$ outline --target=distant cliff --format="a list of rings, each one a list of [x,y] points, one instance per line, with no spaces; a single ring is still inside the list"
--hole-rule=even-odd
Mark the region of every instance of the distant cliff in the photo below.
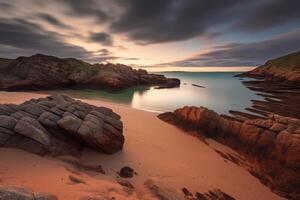
[[[300,51],[295,53],[290,54],[277,58],[269,60],[263,65],[258,67],[255,69],[251,71],[243,73],[237,76],[244,77],[262,78],[268,80],[280,81],[295,82],[300,83]]]
[[[167,78],[162,75],[148,73],[144,70],[135,70],[128,66],[120,64],[91,64],[72,58],[68,58],[64,59],[45,55],[37,54],[30,57],[20,57],[14,60],[0,59],[0,90],[28,90],[51,89],[69,87],[79,87],[101,89],[121,89],[141,85],[155,85],[163,87],[178,87],[180,84],[180,80]]]

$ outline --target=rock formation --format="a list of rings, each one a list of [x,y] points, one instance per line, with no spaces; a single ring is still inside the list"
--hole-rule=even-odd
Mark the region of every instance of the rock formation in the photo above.
[[[251,172],[260,178],[262,182],[270,186],[276,192],[291,199],[300,199],[300,119],[292,118],[273,114],[265,118],[255,118],[251,119],[246,117],[246,115],[237,117],[220,115],[209,109],[202,107],[185,107],[171,112],[160,114],[158,117],[162,120],[187,130],[197,130],[199,134],[203,134],[231,147],[246,156],[252,167]]]
[[[243,82],[249,89],[260,92],[257,94],[264,97],[264,100],[253,100],[252,108],[246,108],[247,113],[236,111],[230,111],[232,116],[219,115],[215,112],[202,107],[185,107],[172,112],[160,114],[158,118],[187,130],[195,130],[202,134],[215,139],[235,149],[246,156],[251,166],[250,172],[272,188],[276,192],[291,199],[300,199],[300,137],[300,90],[299,86],[300,80],[300,52],[296,52],[285,56],[267,61],[264,65],[258,67],[254,70],[237,75],[237,77],[248,77],[258,79],[256,80],[244,80]],[[249,113],[256,113],[255,115]]]
[[[118,114],[114,113],[111,109],[103,107],[98,107],[90,105],[63,95],[55,95],[44,98],[30,100],[18,105],[8,104],[0,105],[0,147],[4,147],[17,148],[41,155],[48,154],[54,155],[78,153],[84,147],[88,147],[92,149],[110,154],[118,151],[122,149],[124,141],[124,137],[122,133],[123,125]]]
[[[300,83],[300,51],[295,53],[290,54],[274,59],[267,61],[264,65],[260,66],[255,69],[251,71],[240,74],[239,77],[250,77],[276,81],[282,81],[288,83]]]
[[[275,113],[276,114],[296,118],[300,118],[300,90],[299,86],[300,82],[300,52],[295,53],[291,54],[285,56],[267,61],[265,64],[251,71],[247,72],[237,75],[239,77],[246,77],[255,78],[258,80],[244,80],[243,82],[249,89],[260,92],[257,94],[264,97],[264,100],[253,100],[253,104],[252,108],[247,108],[247,110],[261,114]]]
[[[150,74],[146,71],[141,69],[135,70],[128,66],[120,64],[91,64],[72,58],[64,59],[38,54],[30,57],[20,57],[14,60],[0,59],[0,90],[27,90],[50,89],[69,87],[77,87],[101,89],[121,89],[141,85],[157,85],[163,87],[177,87],[181,84],[179,79],[169,79],[162,75],[154,74]]]
[[[0,199],[3,200],[57,200],[57,197],[53,195],[41,193],[35,193],[32,191],[28,189],[16,187],[0,186]]]

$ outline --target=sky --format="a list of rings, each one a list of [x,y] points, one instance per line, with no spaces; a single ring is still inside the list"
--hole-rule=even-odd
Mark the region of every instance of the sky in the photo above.
[[[71,57],[94,63],[119,63],[151,69],[180,70],[193,71],[214,69],[218,71],[248,70],[250,67],[262,65],[266,60],[300,50],[300,0],[294,0],[157,0],[5,0],[0,0],[0,58],[15,58],[19,56],[30,56],[38,53],[62,57]]]

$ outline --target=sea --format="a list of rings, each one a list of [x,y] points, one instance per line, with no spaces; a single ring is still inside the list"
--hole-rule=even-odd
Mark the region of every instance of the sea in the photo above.
[[[155,89],[155,86],[149,87],[137,87],[116,91],[107,91],[91,89],[61,90],[54,91],[55,93],[66,94],[72,97],[77,98],[108,101],[131,106],[132,108],[154,112],[160,113],[162,112],[173,111],[178,108],[185,106],[203,106],[213,110],[220,114],[228,114],[229,110],[245,111],[244,109],[251,106],[251,100],[260,100],[263,98],[243,85],[241,78],[233,77],[240,72],[159,72],[159,73],[171,78],[177,78],[181,80],[181,85],[179,88]]]

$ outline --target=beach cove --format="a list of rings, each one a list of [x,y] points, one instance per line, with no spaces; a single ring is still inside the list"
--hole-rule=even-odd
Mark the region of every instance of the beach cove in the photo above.
[[[0,149],[1,160],[0,165],[1,183],[7,185],[17,185],[31,188],[35,191],[45,192],[56,195],[59,199],[72,200],[87,196],[100,195],[107,198],[128,199],[157,199],[146,187],[144,183],[151,180],[162,188],[172,193],[177,193],[183,199],[182,188],[186,188],[193,193],[219,189],[237,199],[284,199],[275,194],[266,186],[261,183],[246,170],[242,167],[221,157],[216,150],[230,154],[238,158],[238,154],[231,149],[214,141],[209,139],[204,142],[188,134],[181,130],[158,119],[157,114],[139,110],[115,103],[93,100],[82,100],[93,105],[109,107],[119,114],[124,124],[124,130],[125,142],[123,150],[113,155],[106,155],[89,150],[84,151],[79,160],[89,163],[100,164],[106,173],[89,175],[83,171],[70,170],[71,166],[67,163],[47,156],[41,157],[14,149]],[[0,104],[10,103],[17,104],[29,99],[44,97],[44,94],[17,92],[1,92]],[[124,166],[131,166],[137,173],[132,179],[128,179],[135,187],[130,193],[116,182],[117,172]],[[86,184],[70,184],[68,177],[73,174],[83,180]]]

